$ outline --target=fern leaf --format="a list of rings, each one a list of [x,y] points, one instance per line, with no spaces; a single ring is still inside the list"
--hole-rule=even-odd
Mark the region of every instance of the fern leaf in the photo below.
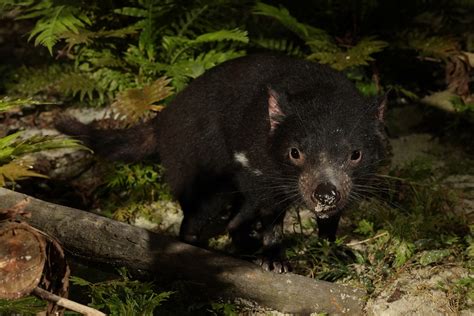
[[[37,14],[44,15],[40,20],[39,19],[31,32],[28,41],[35,37],[35,45],[42,45],[48,48],[51,55],[52,53],[52,48],[61,37],[61,35],[67,32],[78,33],[79,29],[91,24],[90,19],[85,14],[80,12],[78,8],[64,5],[53,7],[42,10]],[[34,15],[27,15],[22,17],[24,18],[34,17]]]
[[[6,163],[16,158],[28,153],[32,153],[44,150],[64,148],[69,148],[88,149],[78,142],[79,141],[57,136],[35,136],[25,139],[21,138],[23,132],[18,132],[13,134],[0,138],[0,164]]]
[[[253,13],[256,15],[260,15],[270,17],[275,19],[288,29],[294,33],[302,39],[306,41],[317,38],[327,38],[328,36],[325,31],[300,22],[294,17],[290,13],[286,8],[282,7],[278,8],[258,1],[254,8]]]
[[[304,24],[300,23],[297,19],[292,16],[286,8],[282,7],[278,8],[261,2],[257,2],[254,8],[253,14],[271,17],[277,20],[290,30],[302,38],[307,38],[309,34],[308,30]]]
[[[229,50],[223,52],[221,51],[211,50],[196,57],[197,58],[184,59],[169,65],[166,70],[166,75],[173,79],[172,85],[179,91],[184,88],[189,78],[195,78],[199,76],[209,69],[225,61],[242,56],[246,53],[242,51]]]
[[[192,41],[191,40],[191,44],[199,44],[208,42],[229,41],[235,41],[245,43],[249,43],[248,35],[247,31],[243,31],[237,28],[232,30],[221,30],[213,32],[206,33],[199,36]]]
[[[146,17],[148,13],[148,10],[142,8],[132,7],[122,7],[124,8],[115,9],[114,12],[115,13],[122,15],[134,17]]]
[[[209,6],[205,5],[204,6],[193,9],[187,12],[186,12],[184,17],[179,19],[179,21],[171,24],[171,28],[173,31],[172,33],[178,35],[176,36],[181,36],[194,35],[193,33],[189,34],[190,32],[189,31],[191,26],[196,24],[196,21],[207,11],[208,7]]]
[[[31,68],[24,66],[17,70],[15,76],[15,82],[9,83],[7,94],[18,94],[32,96],[39,92],[49,90],[50,88],[63,73],[70,71],[70,68],[56,64],[46,67]]]
[[[317,60],[322,63],[327,64],[337,70],[343,70],[351,67],[367,65],[369,61],[373,60],[372,54],[379,52],[388,44],[385,42],[376,40],[370,36],[362,39],[354,46],[346,50],[342,49],[332,42],[324,40],[314,40],[307,43],[310,47],[313,53],[308,56],[307,59],[312,60]]]
[[[8,97],[4,97],[0,99],[0,113],[3,112],[16,108],[27,106],[43,104],[54,104],[56,103],[50,102],[46,102],[34,100],[31,98],[19,98],[13,99]]]
[[[427,36],[424,34],[416,33],[412,33],[408,35],[408,46],[418,51],[423,56],[433,57],[438,58],[446,59],[451,55],[458,53],[460,49],[460,45],[455,39],[450,37],[434,36]]]
[[[296,45],[292,42],[285,39],[258,38],[260,39],[252,39],[252,44],[253,44],[266,49],[284,53],[287,55],[301,57],[303,56],[303,54],[300,47]]]
[[[96,90],[99,94],[99,101],[104,104],[105,98],[114,99],[116,91],[123,91],[130,88],[135,88],[137,85],[133,74],[124,72],[117,70],[104,67],[98,69],[94,72],[90,74],[91,77],[96,84]]]
[[[86,73],[78,72],[71,72],[63,75],[58,81],[56,85],[56,89],[67,95],[75,96],[79,94],[80,100],[82,101],[86,95],[91,101],[93,98],[93,94],[97,89],[96,83],[92,80],[90,75]]]
[[[21,133],[22,132],[17,132],[10,135],[0,138],[0,164],[5,163],[12,160],[12,155],[15,149],[13,145],[18,138],[20,137]]]
[[[156,104],[173,94],[173,88],[169,86],[171,80],[165,77],[161,77],[150,85],[145,86],[141,89],[129,89],[119,94],[116,100],[111,106],[113,110],[117,112],[129,123],[135,123],[151,110],[157,109]]]
[[[15,181],[23,179],[27,177],[40,177],[47,178],[47,176],[38,173],[30,170],[30,167],[25,165],[22,161],[18,160],[14,160],[4,165],[0,165],[0,187],[5,187],[7,180],[14,182]]]
[[[88,150],[85,146],[81,145],[79,141],[58,136],[34,136],[24,140],[18,144],[14,144],[15,148],[12,154],[13,156],[18,157],[25,154],[37,152],[45,150],[57,149],[64,148],[75,148],[79,149]]]
[[[90,45],[95,39],[102,38],[123,38],[129,35],[137,33],[138,28],[137,24],[119,29],[113,30],[102,30],[94,32],[84,29],[79,29],[76,33],[68,31],[62,33],[60,37],[66,41],[67,45],[67,50],[69,51],[76,45],[81,44]]]

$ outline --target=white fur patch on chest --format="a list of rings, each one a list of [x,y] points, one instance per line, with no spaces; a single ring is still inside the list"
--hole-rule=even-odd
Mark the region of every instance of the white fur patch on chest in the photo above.
[[[249,160],[245,153],[246,152],[235,152],[234,155],[234,160],[239,164],[245,168],[251,171],[254,175],[259,176],[263,175],[263,172],[260,170],[251,168]]]
[[[242,165],[243,167],[248,168],[250,167],[248,158],[244,152],[235,152],[234,154],[234,158],[236,162]]]

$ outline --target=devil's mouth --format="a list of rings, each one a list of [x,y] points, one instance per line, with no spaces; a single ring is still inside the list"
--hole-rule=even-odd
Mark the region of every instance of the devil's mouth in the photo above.
[[[328,218],[338,212],[338,208],[336,206],[332,205],[317,204],[317,205],[312,208],[311,210],[316,217],[321,218]]]

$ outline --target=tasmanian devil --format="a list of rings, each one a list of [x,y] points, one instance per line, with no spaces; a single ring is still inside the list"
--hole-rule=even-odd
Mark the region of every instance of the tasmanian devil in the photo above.
[[[150,160],[161,163],[165,169],[166,180],[185,213],[179,236],[186,242],[202,245],[213,235],[227,230],[238,248],[255,251],[260,248],[265,268],[282,272],[288,269],[281,252],[282,224],[286,210],[293,205],[304,205],[314,213],[318,223],[320,236],[334,240],[341,211],[375,173],[378,163],[384,159],[384,146],[385,140],[383,124],[385,98],[369,99],[362,97],[353,84],[341,74],[324,65],[283,56],[253,55],[226,62],[212,69],[193,81],[161,112],[152,120],[129,129],[99,130],[70,119],[60,119],[57,124],[58,130],[81,139],[98,154],[110,159],[128,162]]]

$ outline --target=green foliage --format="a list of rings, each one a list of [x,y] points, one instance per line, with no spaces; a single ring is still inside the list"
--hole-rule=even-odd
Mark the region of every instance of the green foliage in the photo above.
[[[171,194],[168,187],[165,183],[163,177],[163,170],[160,165],[154,164],[149,165],[142,163],[131,164],[115,163],[107,175],[105,180],[105,184],[99,191],[101,199],[105,201],[104,206],[105,212],[108,213],[116,219],[122,221],[131,222],[137,215],[148,216],[149,210],[146,204],[158,200],[171,200]]]
[[[6,111],[11,110],[15,108],[19,108],[25,106],[39,105],[50,104],[54,104],[50,102],[44,102],[35,100],[31,98],[15,98],[15,99],[8,97],[4,97],[0,99],[0,113]]]
[[[331,244],[312,235],[305,235],[300,232],[292,235],[291,246],[287,252],[289,258],[295,268],[296,272],[325,280],[352,279],[364,285],[369,294],[398,271],[403,271],[417,265],[421,266],[440,265],[448,263],[465,264],[468,268],[474,257],[474,239],[471,234],[466,234],[467,226],[463,217],[455,214],[452,210],[456,204],[457,198],[453,191],[441,184],[429,162],[417,159],[406,167],[393,170],[391,175],[379,179],[387,186],[379,193],[383,195],[383,202],[376,197],[361,202],[357,207],[347,212],[354,224],[351,236],[358,236],[363,240],[344,243],[342,238]]]
[[[403,268],[410,264],[418,263],[423,266],[437,264],[454,259],[461,260],[468,248],[468,244],[464,239],[466,224],[462,218],[451,211],[455,205],[457,198],[453,191],[440,184],[434,173],[432,165],[425,161],[417,160],[403,168],[391,171],[400,177],[389,178],[389,185],[393,187],[386,189],[389,195],[384,197],[388,201],[383,203],[373,200],[362,203],[357,210],[353,210],[353,216],[360,221],[354,232],[370,237],[365,242],[365,250],[357,254],[365,267],[363,276],[373,278],[370,282],[366,279],[369,289],[381,274],[386,275]]]
[[[346,49],[342,48],[339,46],[326,40],[312,40],[307,43],[313,52],[307,58],[310,60],[316,60],[324,64],[328,64],[332,67],[338,70],[343,70],[347,68],[364,65],[368,65],[368,61],[373,61],[374,59],[371,55],[381,51],[389,44],[383,41],[377,40],[371,37],[363,38],[356,44]]]
[[[422,253],[419,259],[419,263],[424,266],[439,262],[451,254],[451,251],[448,249],[436,249],[432,250],[426,251]]]
[[[34,29],[31,31],[29,40],[36,37],[35,41],[35,45],[41,45],[46,46],[51,54],[53,47],[63,35],[69,32],[74,34],[78,34],[80,29],[91,24],[91,20],[79,8],[68,5],[57,5],[51,0],[45,0],[27,9],[24,14],[19,18],[24,19],[39,18]]]
[[[420,56],[424,56],[442,58],[447,58],[454,53],[459,53],[459,44],[455,39],[448,37],[434,36],[430,36],[426,33],[421,33],[413,32],[408,35],[408,46],[420,52]]]
[[[6,300],[0,299],[0,315],[36,315],[44,311],[46,306],[45,301],[39,299],[33,296],[28,296],[23,298],[15,300]]]
[[[295,268],[294,272],[329,281],[334,281],[350,274],[349,264],[354,262],[354,257],[350,249],[343,245],[343,239],[338,239],[334,244],[326,240],[320,239],[314,236],[306,236],[300,234],[292,236],[291,242],[293,246],[287,250],[287,256]]]
[[[153,199],[155,197],[163,199],[170,199],[170,194],[167,188],[163,183],[163,170],[161,166],[157,165],[146,165],[141,163],[133,164],[116,163],[114,172],[106,179],[107,187],[111,189],[118,189],[123,192],[124,192],[138,200]]]
[[[364,219],[363,219],[359,221],[359,222],[356,229],[355,228],[354,232],[364,235],[373,235],[374,231],[374,224],[371,222]]]
[[[276,39],[266,38],[252,39],[252,44],[265,49],[272,51],[283,53],[286,55],[298,57],[303,57],[304,55],[301,48],[292,42],[285,38],[281,39]]]
[[[254,14],[259,15],[270,17],[275,19],[279,22],[285,27],[294,33],[299,37],[304,40],[313,40],[317,38],[323,39],[327,39],[328,37],[327,33],[321,29],[316,28],[307,24],[301,23],[294,17],[290,13],[286,8],[282,7],[278,8],[261,2],[257,2],[254,8]]]
[[[34,136],[26,139],[22,138],[22,132],[19,132],[0,138],[0,187],[5,186],[8,181],[13,182],[23,179],[26,177],[46,177],[31,170],[31,161],[27,158],[22,157],[27,154],[45,150],[63,148],[84,148],[77,141],[60,137],[48,136]]]
[[[460,113],[473,114],[474,114],[474,102],[468,103],[464,102],[461,97],[455,97],[451,99],[451,102],[455,110]]]
[[[67,44],[61,53],[74,60],[74,67],[53,64],[39,68],[25,68],[15,71],[14,79],[16,83],[11,84],[8,93],[34,95],[38,93],[56,93],[73,97],[78,96],[81,101],[86,99],[93,104],[102,104],[114,100],[120,92],[129,89],[140,89],[164,75],[172,79],[171,83],[179,92],[189,80],[200,75],[206,70],[222,62],[246,54],[238,48],[249,43],[247,32],[238,28],[214,28],[207,23],[207,18],[219,10],[212,6],[195,4],[187,10],[183,10],[178,3],[161,4],[151,1],[130,2],[130,5],[111,10],[108,6],[92,6],[87,9],[50,0],[35,4],[35,0],[24,4],[21,19],[37,19],[36,24],[30,34],[30,38],[36,37],[36,44],[46,46],[52,54],[52,48],[64,40]],[[121,15],[126,22],[116,29],[108,30],[102,28],[103,20],[112,19],[117,20]],[[116,38],[132,37],[130,42],[125,48],[117,48]],[[175,12],[175,20],[170,20],[166,15],[171,12]]]
[[[255,5],[254,14],[270,17],[276,19],[285,27],[302,39],[312,52],[306,58],[310,60],[316,60],[321,63],[328,64],[332,67],[338,70],[342,70],[353,67],[368,65],[368,61],[374,61],[374,57],[370,56],[381,51],[389,44],[387,42],[376,40],[372,37],[367,37],[363,38],[354,45],[339,45],[335,43],[325,31],[300,22],[290,14],[288,10],[282,7],[279,8],[259,2]]]
[[[225,303],[211,303],[211,310],[208,311],[213,315],[233,316],[237,316],[238,314],[236,308],[233,304]]]
[[[0,163],[6,163],[25,154],[51,149],[68,148],[85,148],[74,140],[53,136],[35,136],[25,139],[21,139],[21,132],[18,132],[4,137],[0,139]]]
[[[165,292],[157,293],[154,291],[152,283],[145,283],[130,279],[126,271],[122,269],[123,270],[119,270],[120,278],[113,280],[96,283],[92,283],[78,277],[71,277],[71,282],[77,285],[87,287],[90,292],[91,301],[90,306],[100,310],[110,315],[148,315],[152,316],[157,308],[173,294],[173,292]]]

